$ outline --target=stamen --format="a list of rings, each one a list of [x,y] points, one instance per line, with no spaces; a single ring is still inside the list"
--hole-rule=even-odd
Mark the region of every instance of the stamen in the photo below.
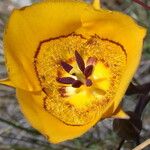
[[[83,73],[85,69],[85,64],[83,59],[79,53],[77,52],[79,51],[75,51],[76,62],[77,62],[79,68]]]
[[[77,52],[79,51],[75,51],[75,56],[77,64],[79,68],[83,73],[85,76],[85,80],[86,80],[85,82],[86,86],[91,86],[93,84],[91,80],[87,78],[92,74],[93,68],[97,60],[96,58],[90,57],[89,57],[87,61],[88,65],[89,66],[85,67],[85,64],[83,59],[79,53]],[[57,78],[57,81],[64,84],[72,84],[72,87],[77,88],[78,88],[82,85],[84,84],[79,80],[75,80],[74,78],[70,77],[60,77],[62,78]],[[70,73],[70,71],[74,68],[71,65],[63,61],[61,61],[61,65],[66,72]],[[73,72],[72,75],[76,76],[75,72],[74,74]]]
[[[89,57],[86,64],[89,65],[95,65],[97,61],[97,58],[93,57]]]
[[[75,80],[74,78],[68,77],[64,77],[60,78],[57,78],[57,81],[64,84],[73,84]]]
[[[72,87],[77,88],[79,88],[83,83],[81,81],[77,80],[76,79],[72,85]]]
[[[87,79],[86,82],[86,86],[91,86],[93,84],[91,80],[89,79]]]
[[[87,79],[92,73],[93,69],[93,65],[90,65],[86,67],[84,71],[84,74]]]
[[[65,63],[67,62],[61,61],[61,65],[65,71],[69,73],[72,69],[73,67],[69,64]]]

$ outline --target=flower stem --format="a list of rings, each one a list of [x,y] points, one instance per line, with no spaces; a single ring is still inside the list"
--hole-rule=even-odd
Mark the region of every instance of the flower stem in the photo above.
[[[119,144],[118,148],[115,150],[120,150],[125,141],[126,140],[121,140],[121,142]]]

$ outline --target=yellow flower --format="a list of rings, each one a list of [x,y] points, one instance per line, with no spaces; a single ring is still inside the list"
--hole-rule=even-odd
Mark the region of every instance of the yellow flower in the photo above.
[[[1,83],[12,86],[16,88],[17,96],[22,111],[32,126],[38,130],[44,135],[48,137],[49,141],[56,143],[77,137],[84,133],[100,120],[107,117],[119,117],[126,118],[127,116],[118,106],[137,68],[140,59],[143,40],[145,33],[145,29],[139,26],[128,16],[119,12],[104,10],[99,7],[99,2],[94,0],[93,5],[78,1],[57,0],[53,1],[46,0],[18,10],[14,10],[8,22],[4,36],[4,45],[6,64],[9,75],[9,79],[1,81]]]

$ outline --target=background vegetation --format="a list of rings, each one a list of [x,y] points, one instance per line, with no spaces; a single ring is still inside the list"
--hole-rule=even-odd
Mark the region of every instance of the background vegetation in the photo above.
[[[44,137],[39,134],[33,129],[30,126],[26,121],[20,111],[19,106],[16,100],[15,95],[15,90],[9,87],[0,85],[0,150],[117,150],[119,145],[122,140],[119,136],[117,136],[112,127],[113,121],[112,119],[106,119],[100,123],[99,123],[83,136],[73,140],[56,145],[49,144]],[[134,111],[135,105],[137,105],[139,99],[144,99],[146,95],[150,100],[148,92],[150,91],[150,86],[144,86],[150,84],[150,21],[150,11],[135,3],[130,0],[102,0],[103,7],[113,10],[117,10],[128,14],[137,20],[138,23],[142,25],[148,29],[147,37],[145,38],[143,54],[140,66],[134,78],[134,83],[136,83],[136,87],[131,85],[129,90],[125,97],[122,104],[125,110]],[[37,0],[0,0],[0,78],[7,77],[4,61],[3,52],[3,44],[2,40],[4,27],[7,21],[9,15],[12,10],[19,7],[30,4]],[[142,130],[140,134],[140,142],[142,142],[149,138],[150,138],[150,104],[148,104],[144,110],[142,117],[143,126]],[[137,141],[130,140],[125,142],[122,146],[122,150],[130,150],[136,146]],[[144,3],[150,6],[150,0],[143,0]],[[139,87],[144,84],[145,85],[141,88],[145,90],[134,90]],[[147,94],[145,91],[147,89]],[[146,149],[150,149],[150,147]]]

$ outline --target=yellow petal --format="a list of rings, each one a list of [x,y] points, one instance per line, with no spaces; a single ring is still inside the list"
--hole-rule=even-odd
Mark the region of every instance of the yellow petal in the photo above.
[[[71,126],[67,125],[53,116],[44,109],[43,102],[43,98],[44,98],[41,92],[28,92],[23,90],[17,89],[17,95],[21,108],[22,111],[26,117],[33,127],[40,131],[41,133],[47,137],[50,142],[55,143],[61,142],[63,141],[77,137],[81,135],[87,131],[89,129],[99,120],[100,116],[97,115],[89,124],[82,126]]]
[[[114,118],[127,119],[129,119],[129,117],[119,106],[118,108],[114,113],[112,116]]]
[[[74,138],[79,136],[85,132],[97,122],[100,118],[110,116],[113,114],[121,117],[125,117],[125,115],[122,111],[117,109],[120,102],[132,77],[136,70],[140,59],[143,39],[145,35],[145,30],[139,26],[129,17],[120,13],[103,10],[96,10],[82,2],[70,2],[66,1],[60,2],[53,2],[48,1],[39,3],[23,9],[14,11],[5,30],[4,43],[6,56],[10,79],[16,87],[20,87],[17,90],[17,95],[23,112],[30,123],[35,128],[45,135],[49,137],[49,141],[55,143]],[[87,39],[94,35],[96,39],[101,39],[102,49],[107,49],[108,52],[107,46],[111,48],[111,53],[114,49],[112,48],[116,47],[117,52],[123,53],[124,59],[122,60],[125,67],[119,83],[114,91],[113,98],[109,98],[107,107],[103,108],[101,113],[97,113],[93,120],[87,124],[75,126],[68,125],[61,120],[57,119],[51,112],[47,112],[44,105],[44,97],[43,92],[32,92],[21,90],[23,89],[33,91],[37,91],[41,89],[35,69],[35,58],[37,50],[44,47],[40,47],[39,43],[44,40],[61,37],[63,35],[71,35],[72,31],[80,35],[84,40]],[[40,69],[45,69],[45,64],[40,60],[41,64],[36,61],[37,65],[41,65]],[[58,59],[58,52],[55,53],[52,54]],[[102,88],[106,88],[109,87],[109,83]],[[111,60],[115,58],[119,55],[115,55],[115,57],[111,57]],[[51,96],[48,101],[52,102]],[[97,8],[97,4],[93,7]],[[89,49],[93,52],[94,49]],[[55,91],[53,96],[56,96]],[[62,55],[65,56],[67,52]],[[58,92],[56,88],[53,89]],[[102,46],[104,41],[104,47]],[[56,107],[50,107],[54,109]],[[48,70],[46,69],[44,73]],[[77,45],[73,46],[73,48]],[[119,60],[117,59],[113,61]]]
[[[23,8],[19,10],[14,10],[8,22],[7,26],[5,30],[4,39],[4,43],[5,55],[7,62],[7,67],[9,71],[9,78],[11,79],[15,86],[24,89],[31,91],[37,91],[41,89],[36,73],[34,63],[35,52],[36,52],[41,41],[51,38],[71,33],[81,26],[81,20],[80,16],[84,13],[84,9],[88,6],[86,3],[77,2],[73,1],[45,1],[47,2],[42,2],[31,5],[33,6]]]
[[[0,84],[2,84],[14,87],[14,83],[13,85],[12,81],[9,80],[11,79],[0,79]]]
[[[92,3],[93,7],[98,10],[100,9],[100,0],[93,0]]]
[[[127,63],[120,81],[120,84],[117,90],[114,98],[110,104],[107,107],[104,112],[106,115],[108,111],[110,115],[110,111],[109,108],[111,108],[113,114],[114,110],[115,111],[119,104],[137,68],[141,57],[142,48],[143,42],[143,38],[145,37],[146,31],[144,28],[136,24],[136,22],[130,17],[126,15],[119,12],[103,10],[102,9],[99,11],[88,11],[87,15],[85,17],[83,14],[82,19],[83,27],[77,30],[76,33],[84,35],[86,37],[96,34],[102,38],[103,39],[107,39],[117,44],[121,45],[125,52],[127,56]]]
[[[113,118],[127,119],[131,118],[122,110],[122,107],[121,109],[118,105],[118,107],[115,111],[114,113],[114,111],[115,107],[114,109],[114,103],[111,103],[111,105],[109,105],[109,109],[108,107],[104,112],[102,116],[103,119],[112,117]]]

